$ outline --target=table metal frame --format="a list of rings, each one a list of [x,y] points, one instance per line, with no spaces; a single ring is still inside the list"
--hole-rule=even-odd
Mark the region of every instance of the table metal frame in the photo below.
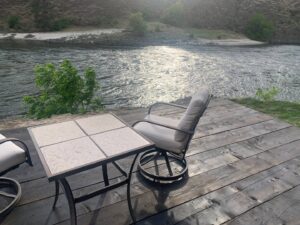
[[[99,195],[108,191],[112,190],[121,186],[127,184],[127,200],[128,206],[133,223],[136,223],[136,220],[132,206],[130,189],[132,173],[134,168],[135,163],[139,154],[140,153],[136,153],[131,165],[129,172],[127,174],[121,166],[114,161],[112,163],[120,172],[126,179],[120,182],[110,185],[109,184],[109,180],[107,172],[107,163],[102,164],[102,170],[105,187],[97,190],[90,193],[77,198],[75,198],[73,194],[69,183],[65,177],[55,180],[55,197],[54,202],[52,208],[54,209],[56,205],[59,195],[59,183],[61,184],[68,202],[70,215],[71,225],[77,225],[77,221],[76,204],[82,202]]]

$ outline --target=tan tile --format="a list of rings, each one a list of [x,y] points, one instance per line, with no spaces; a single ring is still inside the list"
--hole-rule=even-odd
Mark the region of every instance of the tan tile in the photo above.
[[[104,152],[107,156],[112,156],[120,154],[134,149],[143,147],[149,145],[150,143],[130,128],[126,127],[102,133],[91,136],[91,137]]]
[[[105,158],[105,156],[92,140],[87,137],[77,139],[73,140],[52,145],[41,148],[41,151],[52,175],[65,172],[87,164],[93,163]]]
[[[40,147],[57,143],[82,137],[87,135],[84,134],[84,133],[76,123],[72,121],[67,121],[69,122],[65,122],[48,125],[38,127],[30,128],[39,147]]]
[[[87,118],[77,119],[76,121],[85,132],[89,135],[91,135],[118,128],[124,127],[127,126],[118,119],[112,115],[110,114],[103,114],[105,115],[100,115],[88,117]]]

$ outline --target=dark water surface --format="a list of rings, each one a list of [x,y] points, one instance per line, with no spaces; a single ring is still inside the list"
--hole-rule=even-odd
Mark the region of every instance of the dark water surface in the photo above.
[[[264,88],[272,86],[279,87],[281,91],[278,99],[300,101],[300,46],[281,46],[232,47],[212,46],[199,46],[179,47],[155,46],[136,48],[94,48],[27,48],[21,49],[5,48],[0,49],[0,118],[24,113],[24,108],[22,104],[22,97],[36,92],[34,85],[34,76],[33,69],[36,64],[50,62],[58,63],[65,59],[69,59],[81,70],[89,65],[96,70],[98,80],[102,87],[101,95],[107,107],[130,106],[146,106],[157,101],[172,101],[190,95],[203,85],[208,85],[215,96],[230,97],[253,96],[258,88]]]

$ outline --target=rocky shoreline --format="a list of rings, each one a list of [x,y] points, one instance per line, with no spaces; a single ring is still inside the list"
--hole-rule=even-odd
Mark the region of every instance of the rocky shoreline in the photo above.
[[[188,33],[159,32],[159,33],[150,32],[145,36],[141,37],[135,36],[130,32],[129,32],[124,29],[92,29],[94,30],[82,31],[52,32],[42,33],[0,33],[0,47],[15,47],[38,46],[38,47],[63,46],[93,47],[97,46],[101,47],[110,46],[133,46],[162,45],[213,45],[236,46],[261,45],[265,43],[250,40],[246,38],[228,39],[217,39],[213,40],[200,38],[191,38]]]

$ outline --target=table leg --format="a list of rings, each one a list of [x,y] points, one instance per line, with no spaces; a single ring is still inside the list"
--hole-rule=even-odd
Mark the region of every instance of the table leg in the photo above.
[[[55,197],[54,202],[52,208],[54,209],[56,205],[59,195],[59,182],[57,181],[55,181]]]
[[[109,181],[107,171],[107,164],[103,164],[102,167],[103,177],[105,185],[106,186],[110,185],[109,184]]]
[[[127,188],[127,198],[128,206],[130,213],[132,219],[134,224],[136,223],[136,220],[132,206],[131,199],[130,189],[131,181],[132,174],[135,163],[137,158],[139,154],[136,154],[135,158],[134,159],[130,168],[130,170],[128,174],[128,178],[126,179],[128,179]]]
[[[70,214],[71,225],[77,225],[76,210],[75,204],[75,200],[71,189],[69,184],[65,178],[61,179],[60,180],[60,181],[63,187],[64,191],[65,194],[68,201],[69,208]]]

